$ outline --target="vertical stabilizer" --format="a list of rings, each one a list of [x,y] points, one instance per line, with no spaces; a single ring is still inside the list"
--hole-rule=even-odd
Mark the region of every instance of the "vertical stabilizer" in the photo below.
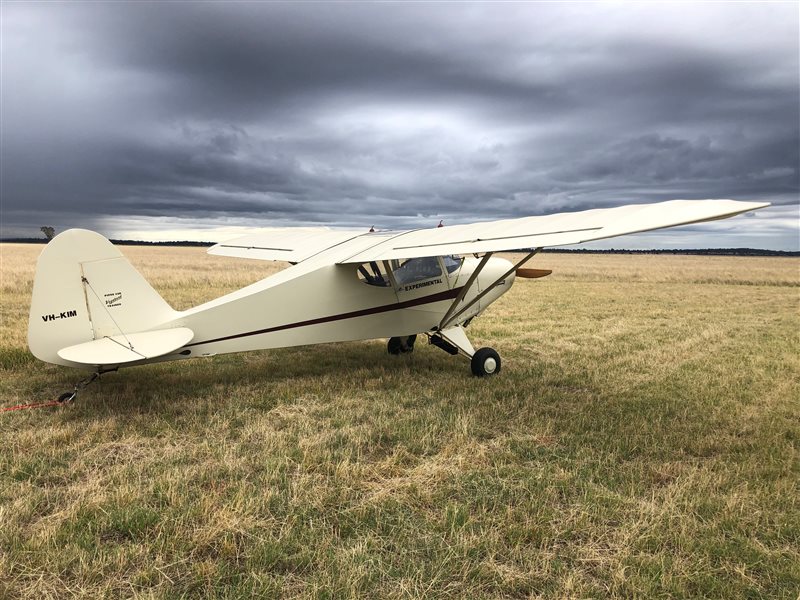
[[[57,356],[58,351],[66,347],[103,338],[137,333],[150,330],[174,318],[176,313],[132,266],[116,247],[101,235],[87,230],[71,229],[57,236],[46,245],[38,260],[29,319],[28,341],[31,352],[38,358],[47,362],[71,366],[78,366]]]

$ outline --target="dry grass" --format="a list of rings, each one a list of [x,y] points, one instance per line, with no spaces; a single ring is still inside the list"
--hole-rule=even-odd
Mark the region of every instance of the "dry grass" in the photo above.
[[[504,357],[503,374],[489,381],[470,378],[466,363],[421,344],[412,356],[388,357],[381,341],[249,353],[125,370],[86,390],[72,407],[1,414],[0,427],[0,598],[129,597],[156,598],[199,597],[629,597],[797,598],[800,587],[800,465],[800,260],[784,259],[663,256],[586,256],[545,254],[534,265],[556,271],[547,280],[521,281],[469,329],[475,342],[495,346]],[[25,335],[34,261],[40,247],[1,245],[0,371],[3,405],[46,399],[69,387],[76,373],[39,363],[26,352]],[[202,249],[124,247],[123,251],[175,308],[185,308],[249,283],[280,267],[271,264],[205,256]]]

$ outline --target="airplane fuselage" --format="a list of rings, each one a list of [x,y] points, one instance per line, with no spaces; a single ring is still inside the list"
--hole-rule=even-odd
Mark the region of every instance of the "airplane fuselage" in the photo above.
[[[299,275],[292,273],[297,265],[241,290],[181,313],[171,322],[163,324],[158,328],[187,327],[196,335],[181,351],[161,359],[174,359],[260,349],[412,335],[435,330],[480,262],[476,258],[465,258],[460,267],[449,273],[443,268],[439,274],[404,283],[387,276],[387,285],[372,285],[360,278],[357,265],[326,265]],[[475,283],[458,304],[465,305],[512,266],[507,260],[492,257],[483,268]],[[513,272],[450,325],[458,325],[476,316],[510,288],[514,280]]]

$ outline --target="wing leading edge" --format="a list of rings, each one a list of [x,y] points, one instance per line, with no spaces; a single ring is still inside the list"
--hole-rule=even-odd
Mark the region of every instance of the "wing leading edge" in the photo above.
[[[563,246],[671,227],[721,219],[766,207],[770,203],[727,200],[673,200],[662,202],[483,222],[409,231],[370,233],[352,230],[335,230],[324,228],[279,228],[217,244],[209,250],[209,254],[299,263],[311,257],[329,253],[331,262],[342,264],[443,255],[475,254],[515,250],[525,248]]]
[[[673,200],[663,202],[512,219],[428,229],[402,233],[338,262],[343,263],[360,263],[372,261],[455,254],[467,254],[508,251],[525,248],[562,246],[670,227],[721,219],[766,207],[770,203],[748,202],[728,200]]]

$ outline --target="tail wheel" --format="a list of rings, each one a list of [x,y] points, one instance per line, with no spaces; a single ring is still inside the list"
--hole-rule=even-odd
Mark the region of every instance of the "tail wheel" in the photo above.
[[[471,360],[471,367],[472,373],[476,376],[481,377],[498,374],[501,369],[501,360],[499,354],[492,348],[485,347],[476,351]]]
[[[77,391],[73,392],[67,392],[63,393],[58,397],[57,402],[62,403],[67,403],[73,401],[77,395]]]

